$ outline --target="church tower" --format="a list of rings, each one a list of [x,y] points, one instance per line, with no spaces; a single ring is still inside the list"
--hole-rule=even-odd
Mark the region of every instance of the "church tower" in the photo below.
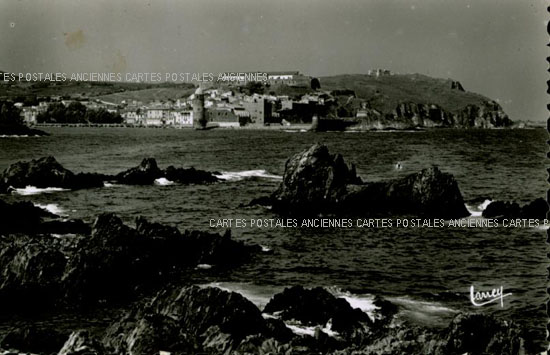
[[[193,127],[196,129],[202,129],[206,128],[207,121],[206,116],[204,105],[204,94],[202,88],[199,86],[194,94],[194,98],[192,102],[193,108]]]

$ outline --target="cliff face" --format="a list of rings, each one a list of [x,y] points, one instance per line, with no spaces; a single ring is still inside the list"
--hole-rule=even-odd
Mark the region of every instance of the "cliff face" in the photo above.
[[[353,120],[357,122],[356,129],[404,129],[440,127],[459,128],[487,128],[508,127],[514,125],[497,102],[479,94],[466,91],[460,82],[449,79],[440,79],[417,74],[396,74],[377,77],[370,75],[346,75],[320,78],[323,88],[338,92],[347,89],[354,93],[354,107],[348,103],[346,107],[350,113],[357,113],[357,118]]]
[[[374,109],[366,109],[362,111],[364,116],[358,119],[358,127],[364,129],[403,129],[426,128],[442,127],[453,128],[489,128],[508,127],[513,124],[499,104],[493,101],[486,101],[480,104],[470,104],[456,112],[450,112],[437,105],[433,104],[406,102],[398,104],[394,110],[388,113],[382,113]]]

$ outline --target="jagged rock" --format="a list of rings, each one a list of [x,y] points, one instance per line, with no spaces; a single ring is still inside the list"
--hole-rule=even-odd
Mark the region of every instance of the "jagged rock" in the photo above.
[[[26,327],[13,329],[3,337],[0,343],[0,348],[7,349],[13,349],[19,352],[26,352],[40,354],[56,353],[62,346],[67,336],[52,329],[47,329],[37,328],[33,326]]]
[[[549,208],[547,201],[542,198],[538,198],[530,203],[522,207],[521,216],[524,218],[529,218],[542,220],[547,218],[547,215]]]
[[[38,308],[55,304],[59,296],[59,285],[66,264],[66,260],[58,241],[51,237],[43,236],[7,235],[9,236],[0,236],[0,309],[5,312],[18,311],[32,312]]]
[[[278,211],[287,211],[291,213],[297,213],[301,211],[320,210],[331,207],[346,193],[346,185],[351,184],[360,184],[361,180],[356,174],[354,165],[345,164],[343,157],[339,154],[331,155],[325,145],[316,144],[308,149],[289,158],[285,165],[285,171],[282,183],[272,196],[273,208]]]
[[[392,214],[415,215],[437,218],[457,218],[464,217],[469,215],[456,181],[452,175],[440,171],[438,167],[434,166],[402,178],[385,182],[369,183],[351,190],[349,194],[343,197],[343,207],[349,211],[363,211],[374,214],[394,215]]]
[[[244,262],[252,253],[259,250],[260,246],[252,247],[232,240],[229,232],[223,235],[197,231],[186,231],[181,234],[177,228],[149,222],[142,218],[136,220],[136,230],[124,224],[120,218],[112,214],[101,214],[93,223],[90,238],[80,239],[78,247],[79,251],[69,262],[63,278],[68,297],[84,304],[102,299],[113,300],[131,297],[136,294],[136,288],[157,286],[170,279],[172,274],[179,274],[199,264],[224,265],[233,265]]]
[[[469,215],[456,181],[452,175],[441,172],[437,167],[428,168],[400,179],[385,182],[365,183],[357,176],[353,165],[346,164],[341,155],[330,155],[327,146],[317,144],[293,156],[286,162],[283,180],[279,188],[271,195],[274,211],[284,214],[314,214],[326,212],[331,213],[366,214],[383,214],[387,215],[400,214],[420,215],[437,218],[457,218]]]
[[[153,158],[146,158],[142,160],[139,166],[132,168],[120,173],[115,176],[116,181],[122,184],[137,185],[146,185],[153,184],[154,180],[158,178],[162,177],[162,171],[158,168],[156,160]]]
[[[306,325],[317,325],[324,326],[331,320],[331,329],[346,336],[351,335],[355,330],[368,331],[369,326],[372,326],[372,321],[367,314],[358,309],[352,308],[348,302],[344,299],[336,297],[324,289],[319,287],[311,289],[306,289],[301,286],[295,286],[290,288],[286,288],[283,292],[275,295],[264,308],[264,313],[276,314],[284,320],[297,320]]]
[[[80,234],[89,234],[90,228],[86,223],[81,220],[77,219],[62,220],[56,215],[34,205],[30,202],[15,202],[10,204],[0,200],[0,233],[29,233],[33,234],[42,233],[69,234],[67,233]]]
[[[130,311],[122,320],[111,325],[105,334],[103,341],[106,346],[119,352],[130,352],[136,354],[149,354],[172,348],[175,352],[183,350],[208,351],[215,353],[222,353],[232,349],[248,336],[255,334],[267,337],[275,336],[266,324],[259,310],[249,301],[239,294],[221,290],[217,288],[191,286],[189,287],[170,287],[161,291],[142,309]],[[138,350],[129,346],[138,338],[137,334],[146,335],[146,341],[142,340],[143,347]]]
[[[520,205],[514,202],[494,201],[489,204],[482,213],[482,216],[486,218],[514,218],[520,215]]]
[[[547,218],[548,208],[548,204],[543,198],[539,198],[521,207],[515,202],[495,201],[490,203],[482,213],[482,216],[486,218],[495,218],[499,219],[506,218],[527,218],[543,220]]]
[[[514,323],[496,319],[493,315],[467,313],[458,315],[454,318],[449,326],[441,335],[443,345],[439,346],[439,353],[444,354],[462,354],[466,353],[475,354],[519,354],[522,347],[521,331]]]
[[[212,183],[220,181],[213,173],[206,171],[194,169],[193,167],[189,168],[176,168],[173,166],[168,166],[164,171],[164,177],[168,180],[183,184],[197,184]]]
[[[30,202],[21,202],[7,203],[0,199],[0,233],[28,232],[32,232],[37,230],[42,222],[43,217],[57,217],[57,216],[41,208],[35,206]]]
[[[58,220],[48,221],[41,223],[38,229],[40,233],[67,234],[81,234],[86,235],[90,234],[91,229],[89,225],[83,221],[79,219],[70,219],[66,220]]]
[[[6,192],[9,187],[22,188],[30,185],[41,188],[52,187],[75,189],[97,187],[102,187],[105,176],[98,174],[75,174],[58,163],[54,157],[50,156],[34,160],[34,159],[29,162],[18,162],[11,165],[3,172],[0,181],[0,191]]]
[[[57,355],[101,355],[106,354],[106,352],[100,341],[94,337],[87,331],[82,330],[71,333],[71,334]]]

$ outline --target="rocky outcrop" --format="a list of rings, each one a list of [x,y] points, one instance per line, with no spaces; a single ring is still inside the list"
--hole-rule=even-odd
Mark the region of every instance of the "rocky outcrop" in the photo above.
[[[262,249],[258,246],[249,246],[231,239],[229,231],[223,235],[197,231],[180,231],[173,227],[149,222],[142,218],[138,218],[135,229],[124,224],[121,219],[112,214],[103,214],[95,219],[89,235],[73,236],[65,238],[56,238],[49,235],[30,235],[12,234],[0,235],[0,309],[12,312],[18,312],[31,306],[46,308],[68,304],[83,307],[92,306],[100,302],[124,301],[135,298],[139,293],[157,288],[169,281],[180,278],[199,264],[208,264],[214,267],[227,267],[245,262],[255,253]]]
[[[80,252],[70,259],[64,277],[64,285],[69,299],[85,304],[99,300],[113,300],[130,298],[140,289],[158,286],[172,277],[194,267],[199,264],[208,264],[216,266],[227,265],[235,265],[245,261],[260,247],[248,246],[231,239],[229,231],[224,235],[195,231],[186,231],[181,233],[176,228],[148,222],[142,218],[137,218],[136,229],[131,228],[124,224],[121,219],[112,214],[102,214],[93,222],[91,236],[80,241],[77,247]]]
[[[371,322],[368,316],[358,309],[354,309],[344,300],[336,297],[321,288],[307,289],[300,287],[289,288],[274,296],[262,313],[249,301],[239,294],[209,287],[177,287],[171,286],[162,290],[148,302],[139,304],[110,326],[104,333],[101,346],[106,353],[151,354],[166,351],[174,353],[256,354],[319,353],[347,354],[352,353],[380,354],[413,353],[447,354],[480,353],[517,354],[523,350],[520,329],[513,323],[482,314],[458,314],[445,329],[424,328],[406,323],[398,322],[389,327],[381,326]],[[281,319],[293,324],[316,326],[313,335],[293,334]],[[85,341],[89,344],[94,342],[85,336]],[[327,334],[323,329],[336,333]]]
[[[283,320],[296,320],[305,325],[318,325],[324,328],[330,321],[330,326],[331,330],[335,331],[348,338],[352,337],[356,332],[364,332],[368,333],[369,329],[373,324],[372,320],[361,310],[352,308],[345,299],[336,297],[323,288],[319,287],[311,289],[306,289],[300,286],[287,288],[281,293],[274,296],[265,307],[263,313],[275,314]]]
[[[152,158],[144,158],[139,166],[129,169],[116,175],[115,179],[118,183],[132,185],[146,185],[153,184],[154,180],[158,178],[162,177],[162,171],[158,168],[156,160]]]
[[[482,213],[482,216],[486,218],[507,219],[515,218],[536,219],[542,220],[547,218],[547,214],[549,209],[548,204],[543,198],[539,198],[521,207],[515,202],[495,201],[490,203]]]
[[[499,104],[490,100],[483,100],[476,104],[470,104],[454,111],[449,111],[436,104],[412,102],[399,102],[392,111],[384,113],[380,112],[375,109],[368,109],[362,110],[356,126],[352,129],[367,130],[385,130],[389,129],[402,130],[407,130],[421,128],[487,128],[510,127],[514,124],[508,117]]]
[[[257,335],[264,339],[277,336],[277,332],[267,325],[258,308],[239,294],[214,288],[192,287],[173,287],[162,290],[148,303],[141,309],[131,311],[120,321],[113,324],[107,330],[103,339],[105,346],[114,353],[153,354],[162,350],[178,353],[193,353],[202,352],[222,354],[229,353],[250,335]]]
[[[427,216],[437,218],[457,218],[469,215],[456,181],[452,175],[441,172],[437,167],[428,168],[400,179],[373,183],[362,182],[356,174],[354,166],[345,163],[341,155],[331,155],[325,145],[317,144],[291,157],[287,160],[281,186],[270,196],[274,211],[283,214],[302,214],[335,213],[365,215],[381,215],[406,214]]]
[[[99,340],[93,336],[86,330],[78,330],[80,331],[73,332],[65,342],[57,355],[96,355],[107,354],[103,346]]]
[[[33,312],[44,307],[49,307],[57,303],[61,281],[67,262],[60,240],[47,236],[8,235],[0,237],[0,309],[2,313],[15,312]]]
[[[114,176],[96,173],[80,173],[76,174],[65,168],[52,157],[50,156],[27,162],[18,162],[11,165],[0,175],[0,193],[5,193],[14,188],[23,188],[27,186],[32,186],[40,188],[53,187],[72,189],[79,189],[99,187],[103,187],[106,180],[121,184],[136,185],[148,185],[153,184],[155,180],[163,177],[173,182],[184,184],[201,184],[218,182],[219,180],[213,173],[192,168],[176,168],[170,165],[165,171],[159,168],[155,159],[151,158],[143,159],[140,165],[122,172]]]
[[[57,353],[64,343],[67,336],[66,334],[62,334],[52,329],[46,328],[47,329],[38,328],[34,326],[18,328],[12,330],[3,337],[0,341],[0,349],[14,349],[20,352],[40,354]]]
[[[54,157],[49,156],[27,162],[20,162],[13,164],[4,171],[0,179],[0,191],[7,191],[8,187],[23,188],[30,185],[41,188],[50,187],[55,187],[73,189],[99,187],[103,186],[103,180],[101,175],[79,174],[75,174],[57,162]]]
[[[192,168],[177,168],[173,166],[169,166],[163,171],[163,176],[170,181],[176,182],[182,184],[193,184],[214,183],[220,180],[212,173],[207,171],[199,170]]]
[[[35,206],[30,202],[20,202],[8,203],[0,200],[0,233],[23,233],[38,234],[42,233],[69,234],[88,234],[90,230],[89,226],[81,220],[75,219],[61,219],[57,216],[41,208]]]

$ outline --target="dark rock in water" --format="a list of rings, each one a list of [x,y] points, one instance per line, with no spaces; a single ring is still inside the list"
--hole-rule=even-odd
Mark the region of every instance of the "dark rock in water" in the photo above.
[[[263,206],[267,207],[272,205],[273,201],[272,201],[271,197],[267,196],[263,196],[261,197],[252,199],[248,204],[242,204],[238,207],[244,207],[259,206]]]
[[[452,175],[442,172],[435,166],[399,179],[377,183],[370,183],[354,189],[350,189],[350,193],[343,197],[343,207],[349,211],[364,211],[368,213],[391,215],[395,214],[418,215],[436,218],[457,218],[464,217],[469,215],[456,181]]]
[[[514,218],[519,216],[521,210],[519,205],[514,202],[494,201],[489,204],[482,213],[482,216],[486,218]]]
[[[31,326],[30,327],[18,328],[11,331],[4,336],[0,342],[0,348],[7,349],[14,349],[20,352],[26,352],[39,354],[56,353],[62,347],[67,336],[52,329],[41,329]]]
[[[0,233],[29,232],[33,232],[39,229],[40,226],[44,217],[48,218],[59,217],[41,208],[35,206],[30,202],[23,202],[7,203],[0,199]]]
[[[183,184],[197,184],[212,183],[220,181],[213,173],[207,171],[199,170],[192,168],[177,168],[170,166],[164,170],[164,177],[168,180]]]
[[[146,185],[153,184],[154,180],[158,178],[162,177],[162,171],[158,168],[156,160],[153,158],[144,158],[139,166],[132,168],[120,173],[115,176],[116,181],[122,184],[137,185]]]
[[[54,157],[50,156],[27,162],[18,162],[11,165],[2,173],[0,180],[0,192],[6,192],[9,187],[22,188],[29,186],[34,186],[39,188],[54,187],[73,189],[77,189],[97,187],[103,186],[103,181],[109,178],[108,176],[99,174],[75,174],[58,163]]]
[[[341,333],[345,336],[349,336],[357,331],[368,331],[369,326],[372,326],[372,322],[367,314],[358,309],[352,308],[348,302],[344,299],[336,297],[324,289],[319,287],[311,289],[306,289],[300,286],[295,286],[290,288],[286,288],[283,292],[275,295],[264,308],[264,313],[277,313],[283,320],[297,320],[306,325],[316,325],[325,326],[330,319],[332,323],[332,330]]]
[[[0,123],[0,136],[30,136],[28,137],[37,136],[49,136],[49,134],[41,130],[36,129],[28,127],[24,124],[10,124]]]
[[[338,202],[347,192],[346,185],[351,184],[361,184],[361,179],[357,177],[354,165],[349,165],[345,163],[341,155],[331,155],[325,145],[316,144],[308,149],[289,158],[285,165],[285,171],[282,183],[272,197],[274,210],[292,213],[298,213],[302,211],[307,211],[328,209]]]
[[[539,198],[522,207],[520,207],[518,203],[514,202],[496,201],[490,203],[482,213],[482,216],[486,218],[495,218],[499,219],[508,218],[527,218],[543,220],[547,218],[548,208],[548,204],[543,198]]]
[[[72,333],[64,344],[60,351],[59,351],[58,355],[98,355],[107,354],[103,346],[99,340],[92,336],[89,332],[84,330],[80,330]]]
[[[129,312],[122,320],[111,325],[105,334],[103,341],[106,347],[118,353],[151,354],[162,350],[187,353],[196,353],[202,351],[208,351],[212,353],[223,353],[232,349],[248,336],[253,335],[260,335],[264,337],[272,337],[271,331],[267,326],[259,310],[249,301],[239,294],[225,291],[215,288],[191,286],[182,288],[178,287],[173,287],[162,290],[142,309]],[[140,347],[136,349],[136,340],[137,334],[143,335],[144,339],[138,342]]]
[[[547,201],[542,198],[538,198],[530,203],[522,207],[521,214],[523,218],[529,218],[542,220],[547,218],[548,210],[549,212],[549,207]]]
[[[18,162],[9,166],[2,174],[1,184],[5,187],[11,186],[21,188],[29,185],[41,188],[50,187],[66,187],[72,184],[74,174],[70,171],[66,169],[60,164],[52,156],[48,156],[35,160],[34,159],[29,162]]]
[[[456,181],[452,175],[441,172],[436,166],[405,177],[385,182],[365,183],[356,175],[355,167],[345,163],[341,155],[330,155],[327,146],[316,144],[308,149],[291,157],[286,163],[282,184],[271,196],[274,211],[284,214],[299,214],[337,213],[377,215],[407,214],[443,218],[457,218],[469,215]]]

